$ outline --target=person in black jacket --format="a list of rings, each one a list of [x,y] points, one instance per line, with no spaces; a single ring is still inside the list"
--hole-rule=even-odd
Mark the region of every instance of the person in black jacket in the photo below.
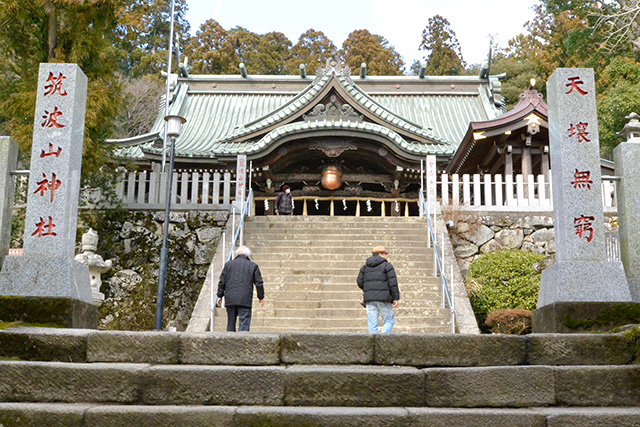
[[[284,190],[280,193],[279,193],[276,199],[274,208],[276,215],[293,215],[293,201],[290,188],[288,185],[284,185],[282,189]]]
[[[258,265],[250,260],[251,251],[245,246],[240,246],[236,251],[236,257],[232,260],[226,263],[221,273],[218,288],[216,306],[220,307],[222,302],[222,297],[225,297],[225,304],[228,316],[227,331],[231,332],[235,332],[237,319],[239,318],[239,331],[249,331],[251,319],[251,313],[253,294],[253,285],[257,290],[257,294],[260,304],[264,307],[264,293],[263,280]]]
[[[376,334],[378,331],[378,320],[380,314],[382,317],[383,325],[380,333],[390,333],[395,322],[395,316],[392,308],[397,308],[399,298],[400,298],[396,274],[392,265],[387,261],[388,253],[383,246],[375,246],[372,251],[372,256],[367,259],[365,265],[361,268],[357,279],[357,283],[364,293],[364,301],[366,305],[368,326],[369,333]]]

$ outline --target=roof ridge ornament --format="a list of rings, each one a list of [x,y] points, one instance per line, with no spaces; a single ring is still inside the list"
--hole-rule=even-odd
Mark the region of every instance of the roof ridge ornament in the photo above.
[[[316,81],[324,76],[333,75],[344,77],[348,80],[350,84],[353,84],[350,77],[351,75],[351,70],[349,66],[341,63],[340,59],[336,51],[332,49],[331,57],[326,59],[325,68],[320,65],[316,68]]]

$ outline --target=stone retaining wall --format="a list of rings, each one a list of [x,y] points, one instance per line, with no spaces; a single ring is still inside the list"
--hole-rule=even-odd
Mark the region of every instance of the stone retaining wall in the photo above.
[[[113,268],[103,275],[102,291],[106,297],[100,308],[100,329],[148,330],[153,328],[157,292],[159,256],[162,243],[164,212],[88,211],[82,217],[85,223],[80,226],[92,227],[98,232],[100,239],[97,252],[106,260],[113,260]],[[207,273],[208,268],[229,215],[227,210],[206,211],[175,211],[171,213],[169,231],[169,257],[165,300],[164,325],[174,326],[179,330],[185,329]]]
[[[453,215],[444,211],[443,219],[450,222],[448,227],[450,236],[459,265],[464,274],[472,261],[482,254],[504,249],[519,249],[547,255],[555,255],[555,244],[553,224],[553,217],[551,213],[515,213],[491,212],[457,213]]]

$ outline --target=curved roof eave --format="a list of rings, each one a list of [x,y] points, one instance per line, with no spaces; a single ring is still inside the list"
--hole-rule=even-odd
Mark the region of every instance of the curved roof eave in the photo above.
[[[421,143],[408,142],[396,132],[381,125],[373,123],[350,121],[318,121],[289,123],[271,131],[248,147],[246,143],[228,144],[230,149],[224,154],[251,154],[268,150],[279,141],[291,135],[313,131],[345,131],[372,134],[389,141],[389,147],[396,147],[403,152],[413,155],[435,154],[446,155],[453,153],[448,144],[436,142],[432,145],[428,145]],[[219,149],[215,152],[223,154]]]
[[[330,88],[332,80],[338,83],[335,87],[340,89],[345,98],[350,100],[369,112],[372,116],[408,133],[427,140],[438,141],[449,146],[450,143],[441,138],[436,136],[425,130],[420,126],[402,118],[375,100],[352,83],[349,78],[340,75],[333,70],[329,73],[318,77],[314,83],[310,85],[296,97],[271,113],[256,120],[221,141],[222,143],[242,139],[247,139],[274,124],[294,117],[299,114],[315,100],[322,98]]]

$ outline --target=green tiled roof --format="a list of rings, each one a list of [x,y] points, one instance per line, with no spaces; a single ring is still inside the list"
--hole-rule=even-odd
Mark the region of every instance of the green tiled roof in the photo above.
[[[170,104],[170,114],[178,114],[188,119],[176,144],[176,156],[191,158],[214,158],[218,156],[261,153],[283,136],[313,130],[348,130],[379,136],[400,151],[421,155],[428,154],[452,155],[462,140],[470,122],[492,119],[501,114],[501,110],[492,100],[489,80],[466,76],[462,77],[368,77],[364,79],[353,78],[334,68],[313,79],[293,76],[195,76],[180,79],[173,89]],[[334,120],[301,121],[301,115],[322,101],[330,90],[338,90],[357,113],[366,115],[367,119],[361,122]],[[141,159],[148,153],[158,155],[161,151],[160,143],[164,130],[164,102],[162,100],[158,116],[149,133],[132,138],[109,141],[118,145],[117,154],[123,157]]]

